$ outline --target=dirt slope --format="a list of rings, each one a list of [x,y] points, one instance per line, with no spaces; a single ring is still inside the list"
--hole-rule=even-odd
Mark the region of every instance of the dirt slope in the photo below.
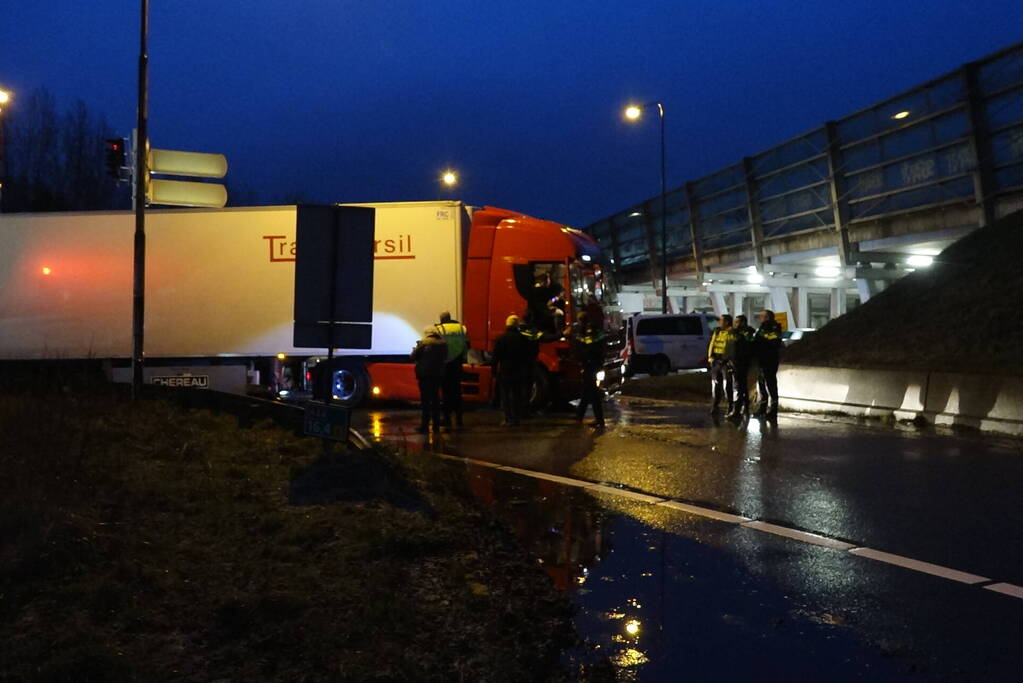
[[[1018,211],[957,241],[938,256],[932,266],[909,274],[863,305],[833,321],[808,338],[791,346],[785,354],[784,363],[863,368],[907,369],[1023,375],[1023,211]]]

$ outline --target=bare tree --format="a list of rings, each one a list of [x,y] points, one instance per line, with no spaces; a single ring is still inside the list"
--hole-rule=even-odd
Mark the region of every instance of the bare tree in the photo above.
[[[111,136],[109,127],[104,119],[91,113],[80,99],[63,114],[59,113],[55,98],[46,88],[37,88],[7,113],[6,176],[3,197],[3,210],[8,212],[29,211],[90,210],[124,207],[123,192],[118,193],[113,181],[106,177],[104,170],[104,139]]]

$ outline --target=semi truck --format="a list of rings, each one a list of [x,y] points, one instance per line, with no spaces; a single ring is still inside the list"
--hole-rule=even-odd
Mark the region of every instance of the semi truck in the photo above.
[[[622,328],[611,264],[591,237],[564,225],[489,206],[476,209],[457,200],[351,204],[375,208],[372,344],[370,349],[337,349],[331,367],[326,366],[327,349],[296,348],[292,341],[297,206],[147,211],[145,342],[145,382],[296,399],[329,392],[339,401],[353,405],[372,399],[416,400],[418,392],[409,353],[426,328],[445,310],[467,327],[471,351],[462,376],[466,400],[490,401],[495,393],[489,355],[510,314],[532,320],[541,345],[531,398],[536,405],[570,397],[578,391],[578,369],[571,360],[569,330],[582,310],[598,316],[613,337]],[[0,214],[0,359],[11,361],[98,359],[111,381],[130,379],[132,308],[133,213],[119,212]],[[604,382],[613,383],[620,370],[612,347]]]

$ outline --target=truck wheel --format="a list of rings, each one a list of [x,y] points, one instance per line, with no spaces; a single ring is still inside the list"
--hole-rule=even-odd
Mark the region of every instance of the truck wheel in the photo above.
[[[354,363],[350,361],[334,362],[332,373],[328,373],[325,362],[319,378],[319,396],[321,400],[327,398],[328,386],[333,393],[333,399],[342,405],[357,406],[365,400],[369,393],[370,378],[362,363]]]
[[[652,359],[650,366],[650,374],[653,376],[663,376],[669,373],[671,369],[671,365],[669,359],[665,356],[659,354]]]
[[[551,400],[551,382],[546,371],[540,368],[535,368],[528,395],[528,407],[533,411],[545,409],[549,404]]]

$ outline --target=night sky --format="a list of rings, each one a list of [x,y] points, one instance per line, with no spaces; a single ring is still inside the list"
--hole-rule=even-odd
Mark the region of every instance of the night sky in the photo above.
[[[659,191],[656,120],[629,126],[620,113],[627,101],[660,99],[666,106],[669,187],[694,178],[1023,39],[1023,14],[1018,0],[747,1],[606,2],[500,1],[152,0],[150,44],[150,138],[156,147],[222,152],[228,156],[230,184],[253,189],[267,202],[298,194],[315,201],[388,201],[438,198],[440,171],[450,164],[464,179],[456,196],[471,203],[504,206],[580,227]],[[134,126],[138,43],[138,2],[127,0],[3,1],[0,7],[0,85],[21,94],[45,84],[63,106],[80,97],[127,137]]]

